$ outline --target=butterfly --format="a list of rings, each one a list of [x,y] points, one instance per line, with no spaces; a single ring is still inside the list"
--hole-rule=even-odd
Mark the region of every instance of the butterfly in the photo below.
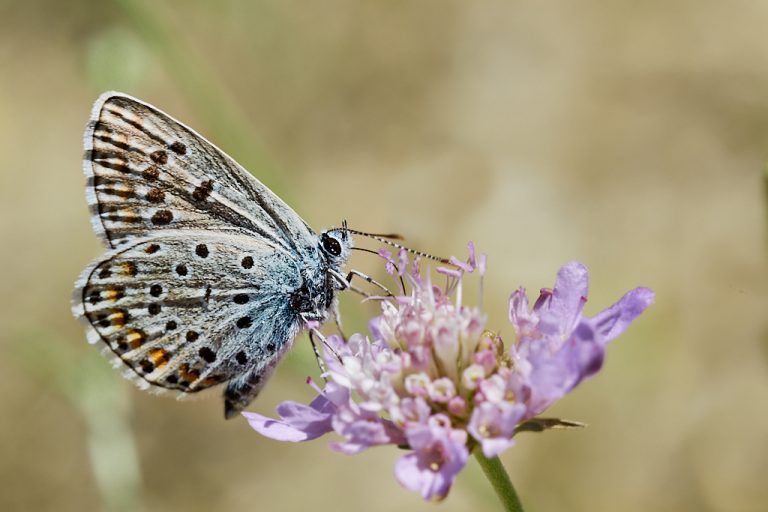
[[[255,398],[306,322],[323,322],[336,312],[337,291],[349,287],[348,279],[341,272],[353,247],[349,229],[339,228],[315,233],[296,212],[225,153],[190,128],[155,107],[120,92],[106,92],[96,100],[84,135],[86,192],[93,228],[109,250],[89,265],[79,277],[73,296],[73,314],[85,324],[89,342],[102,344],[127,377],[152,391],[172,390],[187,396],[223,383],[225,418],[234,417]]]

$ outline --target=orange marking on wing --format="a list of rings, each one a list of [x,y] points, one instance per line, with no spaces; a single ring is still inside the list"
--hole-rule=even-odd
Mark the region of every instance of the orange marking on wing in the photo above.
[[[123,327],[125,324],[126,315],[125,311],[119,310],[115,310],[110,316],[111,324],[116,327]]]
[[[218,375],[213,375],[209,377],[208,377],[202,381],[202,386],[206,387],[214,385],[219,383],[222,381],[222,377]]]
[[[179,373],[182,379],[190,383],[196,381],[199,377],[199,372],[195,370],[190,370],[189,365],[185,363],[179,367]]]
[[[125,296],[125,287],[121,286],[117,286],[113,285],[108,288],[105,292],[105,298],[111,300],[115,302]]]
[[[169,360],[169,354],[165,349],[156,348],[149,351],[149,356],[154,365],[158,368],[162,368],[168,364]]]
[[[132,349],[136,349],[140,347],[144,343],[145,339],[145,334],[141,331],[136,329],[132,329],[126,336],[126,341]]]
[[[125,262],[121,264],[121,272],[125,275],[131,277],[135,277],[138,271],[135,262]]]

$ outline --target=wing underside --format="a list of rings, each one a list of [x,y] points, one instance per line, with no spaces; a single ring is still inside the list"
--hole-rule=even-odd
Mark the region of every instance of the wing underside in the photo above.
[[[87,177],[87,197],[93,217],[92,222],[96,231],[110,247],[114,248],[130,241],[166,230],[199,229],[250,234],[290,253],[298,252],[314,238],[314,233],[294,211],[230,157],[194,131],[157,109],[131,97],[118,93],[104,93],[94,105],[90,122],[84,136],[85,153],[84,170]]]
[[[149,386],[192,393],[246,374],[259,374],[269,371],[292,341],[299,329],[296,313],[291,310],[289,296],[299,285],[299,275],[292,260],[267,244],[254,242],[251,237],[194,231],[181,233],[169,231],[166,235],[129,243],[107,253],[84,271],[78,282],[74,298],[74,313],[86,323],[91,342],[102,342],[145,388]]]

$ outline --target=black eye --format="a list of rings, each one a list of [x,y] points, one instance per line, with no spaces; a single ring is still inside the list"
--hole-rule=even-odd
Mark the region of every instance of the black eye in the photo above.
[[[339,256],[342,250],[341,245],[339,241],[325,233],[321,236],[321,242],[324,250],[333,256]]]

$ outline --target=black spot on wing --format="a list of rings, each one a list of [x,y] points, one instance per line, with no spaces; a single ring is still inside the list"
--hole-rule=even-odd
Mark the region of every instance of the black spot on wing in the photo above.
[[[153,224],[158,225],[166,225],[170,223],[173,219],[173,213],[169,210],[159,210],[154,213],[151,219]]]

